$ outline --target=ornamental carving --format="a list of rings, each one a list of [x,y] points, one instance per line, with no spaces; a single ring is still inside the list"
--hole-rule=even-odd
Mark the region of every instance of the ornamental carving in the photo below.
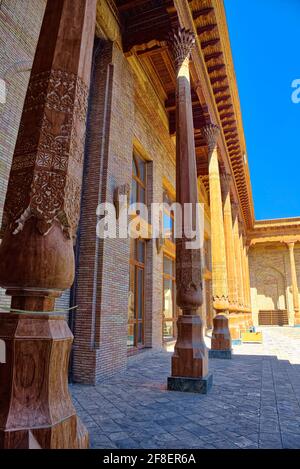
[[[76,231],[79,215],[82,171],[88,91],[86,84],[74,74],[58,70],[52,70],[31,76],[28,88],[23,111],[22,119],[15,150],[4,210],[2,233],[7,226],[16,234],[22,229],[27,219],[33,216],[37,218],[37,228],[42,235],[47,234],[55,219],[59,221],[66,236],[71,237]]]
[[[169,34],[168,39],[168,43],[175,65],[176,70],[178,70],[185,60],[188,60],[195,43],[195,36],[193,32],[184,28],[179,27],[178,29],[173,29],[171,33]]]
[[[202,132],[203,136],[205,139],[208,146],[210,152],[211,152],[215,149],[219,135],[220,135],[220,130],[218,126],[214,124],[211,123],[206,125],[202,127]]]
[[[186,295],[190,295],[193,296],[200,291],[202,291],[202,279],[201,258],[201,254],[200,249],[186,249],[185,244],[187,240],[183,238],[176,241],[176,278],[177,290],[182,292]]]

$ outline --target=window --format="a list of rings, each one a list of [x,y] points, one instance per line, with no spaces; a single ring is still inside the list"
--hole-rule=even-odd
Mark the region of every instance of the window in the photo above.
[[[133,158],[133,172],[132,177],[131,200],[131,204],[138,203],[146,203],[146,163],[141,157],[134,153]]]
[[[172,210],[172,212],[165,206],[164,205],[163,223],[163,227],[164,239],[168,239],[173,242],[174,242],[174,214]],[[163,198],[163,202],[168,205],[171,206],[174,201],[171,198],[166,191],[164,191]]]
[[[131,239],[130,244],[129,288],[128,305],[128,334],[127,343],[128,347],[141,347],[144,343],[144,282],[146,245],[144,240],[140,239]],[[133,161],[132,183],[131,192],[131,204],[136,203],[146,203],[146,162],[136,154],[133,154]]]
[[[171,340],[175,337],[176,329],[177,312],[176,299],[175,267],[175,260],[167,255],[164,255],[163,262],[163,340]]]
[[[129,285],[128,308],[128,332],[127,345],[130,347],[139,347],[143,345],[144,341],[144,282],[145,260],[145,248],[146,248],[144,240],[138,239],[131,239],[130,254],[130,266]]]

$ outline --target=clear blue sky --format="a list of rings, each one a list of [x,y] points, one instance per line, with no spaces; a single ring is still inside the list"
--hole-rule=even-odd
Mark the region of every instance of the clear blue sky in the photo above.
[[[291,99],[293,90],[291,86],[292,81],[300,78],[300,0],[224,0],[226,13],[240,98],[250,171],[256,219],[275,218],[300,216],[300,104],[294,104]]]

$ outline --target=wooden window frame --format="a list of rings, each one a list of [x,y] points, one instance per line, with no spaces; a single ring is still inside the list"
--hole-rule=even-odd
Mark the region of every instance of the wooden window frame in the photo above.
[[[164,303],[164,285],[165,279],[172,280],[172,295],[173,305],[172,318],[165,318],[162,314],[162,334],[164,342],[170,342],[176,339],[177,334],[177,330],[178,308],[176,302],[176,294],[175,296],[176,288],[176,275],[175,271],[176,267],[175,261],[175,257],[164,251],[163,256],[163,272],[162,276],[163,286],[163,293],[162,291],[163,299],[163,305]],[[173,338],[168,338],[164,337],[164,323],[173,321]],[[165,257],[169,259],[173,263],[174,269],[173,275],[164,272],[164,259]]]
[[[139,238],[134,241],[134,246],[135,256],[130,258],[130,266],[134,266],[134,308],[135,316],[133,320],[128,321],[128,325],[134,325],[134,341],[133,345],[127,345],[128,349],[134,348],[138,349],[144,347],[145,337],[145,271],[146,249],[146,244],[145,240]],[[143,273],[142,301],[142,315],[140,320],[138,317],[138,312],[139,290],[137,287],[137,273],[140,269]],[[144,247],[144,262],[138,261],[137,256],[137,250],[139,242],[143,243]],[[140,344],[138,341],[138,324],[142,324],[142,341]]]
[[[133,153],[133,159],[138,175],[135,175],[133,170],[132,173],[132,179],[136,180],[137,186],[137,199],[136,203],[140,203],[141,202],[140,195],[140,191],[141,187],[144,189],[145,193],[145,201],[143,202],[146,206],[147,204],[147,175],[147,167],[146,160],[139,155],[135,150]],[[138,165],[139,160],[143,161],[145,166],[144,182],[139,176],[140,176],[139,163]]]
[[[134,266],[134,320],[128,320],[128,326],[133,324],[134,330],[134,341],[133,345],[127,345],[128,352],[129,351],[141,349],[145,347],[145,286],[146,264],[146,257],[147,253],[146,240],[139,238],[132,241],[134,246],[134,250],[133,254],[130,247],[130,258],[129,262],[130,266]],[[135,151],[133,152],[132,171],[132,180],[135,180],[137,185],[137,200],[133,203],[141,203],[140,192],[141,188],[144,188],[145,198],[144,203],[147,204],[147,167],[146,160]],[[138,317],[138,310],[139,290],[137,287],[137,274],[139,270],[142,270],[142,316],[140,320]],[[144,248],[144,262],[140,262],[138,259],[138,244],[142,241]],[[143,161],[144,165],[144,182],[140,177],[140,173],[139,160]],[[142,342],[138,343],[138,329],[140,323],[142,326]],[[135,174],[133,165],[135,165],[137,175]],[[130,271],[128,275],[131,275]]]

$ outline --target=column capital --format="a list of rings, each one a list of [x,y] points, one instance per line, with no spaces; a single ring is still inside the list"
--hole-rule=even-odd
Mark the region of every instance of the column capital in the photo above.
[[[242,219],[239,219],[239,227],[240,233],[242,237],[243,238],[244,238],[246,233],[244,225]]]
[[[286,241],[285,243],[289,249],[289,250],[293,250],[294,249],[295,241]]]
[[[220,174],[222,180],[228,184],[230,184],[233,178],[231,174],[232,173],[225,172],[227,171],[222,171]]]
[[[232,213],[234,217],[237,217],[238,221],[240,221],[239,206],[240,205],[236,202],[234,201],[232,202],[231,203],[232,209]]]
[[[228,193],[230,190],[230,186],[233,179],[231,174],[225,171],[220,173],[221,182],[222,192],[224,193]]]
[[[190,30],[180,27],[176,28],[173,28],[168,36],[167,40],[170,51],[174,61],[175,66],[177,71],[179,70],[184,61],[190,58],[190,54],[195,43],[195,34]]]
[[[211,151],[215,148],[218,138],[220,134],[220,128],[216,125],[212,123],[210,123],[202,127],[202,134],[207,144],[210,151]]]

